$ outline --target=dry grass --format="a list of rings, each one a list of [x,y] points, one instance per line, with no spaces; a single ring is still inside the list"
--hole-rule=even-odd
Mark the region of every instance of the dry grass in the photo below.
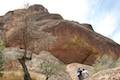
[[[114,68],[115,67],[114,60],[112,59],[113,58],[107,55],[103,55],[103,56],[98,58],[95,63],[94,65],[93,63],[93,66],[95,70],[95,72],[96,72],[107,69],[112,68]]]
[[[23,72],[21,71],[4,71],[6,72],[2,72],[4,73],[3,77],[0,77],[0,80],[23,80]],[[30,74],[32,78],[32,80],[45,80],[46,77],[44,75],[36,73],[30,72]]]
[[[115,67],[117,68],[108,69],[100,71],[92,75],[89,79],[84,79],[87,80],[120,80],[120,67]]]

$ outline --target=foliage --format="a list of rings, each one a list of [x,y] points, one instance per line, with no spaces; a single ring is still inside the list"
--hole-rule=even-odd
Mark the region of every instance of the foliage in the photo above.
[[[1,73],[1,71],[3,71],[4,70],[3,65],[4,64],[3,53],[2,52],[5,46],[4,47],[4,43],[1,39],[0,41],[0,76],[4,75]]]
[[[43,64],[40,64],[41,73],[46,75],[47,78],[45,79],[48,80],[49,77],[54,74],[58,74],[56,73],[64,69],[64,66],[59,64],[56,64],[48,60],[45,60],[41,63]]]
[[[1,39],[0,42],[0,51],[2,54],[2,50],[5,48],[4,43]]]
[[[120,56],[114,63],[115,68],[116,67],[120,67]]]

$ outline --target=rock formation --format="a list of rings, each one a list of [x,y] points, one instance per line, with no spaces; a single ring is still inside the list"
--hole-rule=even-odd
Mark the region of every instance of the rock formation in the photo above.
[[[116,68],[110,69],[101,71],[95,74],[88,79],[84,79],[87,80],[120,80],[120,67],[118,67]]]
[[[4,32],[4,39],[6,43],[6,47],[17,47],[22,49],[25,47],[23,46],[24,42],[23,37],[25,31],[25,37],[27,44],[27,49],[33,52],[34,53],[39,54],[39,52],[43,50],[51,52],[53,55],[65,63],[70,63],[77,62],[79,63],[92,65],[97,57],[102,55],[104,54],[111,55],[115,60],[119,55],[120,49],[120,45],[114,42],[114,41],[99,34],[94,31],[93,30],[92,26],[88,24],[81,24],[77,22],[65,20],[58,14],[53,14],[48,12],[48,10],[41,5],[35,5],[31,6],[27,9],[20,9],[12,11],[11,11],[0,17],[0,27],[3,29],[1,33],[3,34]]]

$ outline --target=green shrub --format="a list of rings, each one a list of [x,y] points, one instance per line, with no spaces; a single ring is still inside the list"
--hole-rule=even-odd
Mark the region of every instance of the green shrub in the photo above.
[[[116,67],[120,67],[120,56],[114,63],[115,68]]]
[[[48,78],[52,75],[58,74],[56,73],[58,72],[65,69],[65,66],[60,64],[56,64],[46,59],[47,60],[44,60],[40,66],[41,72],[42,74],[46,75],[46,80],[48,80]]]
[[[2,52],[4,48],[4,42],[0,40],[0,77],[1,76],[3,75],[1,72],[2,71],[4,70],[3,66],[4,64],[3,53]]]

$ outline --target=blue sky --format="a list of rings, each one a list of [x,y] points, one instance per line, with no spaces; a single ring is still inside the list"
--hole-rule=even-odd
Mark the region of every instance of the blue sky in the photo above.
[[[120,0],[96,0],[99,2],[95,2],[97,3],[92,7],[94,8],[90,8],[94,10],[94,13],[87,16],[91,16],[88,18],[88,23],[89,21],[92,25],[93,24],[94,29],[98,32],[106,36],[111,38],[116,41],[120,43],[120,36],[119,38],[120,34],[120,22],[119,24],[120,20],[120,9],[119,11],[120,7]]]
[[[49,11],[49,12],[53,13],[57,13],[61,14],[64,18],[64,19],[78,21],[80,23],[90,23],[93,27],[95,31],[114,40],[115,41],[120,44],[120,9],[120,0],[0,0],[0,15],[2,15],[6,13],[7,11],[12,10],[19,8],[23,8],[24,6],[24,4],[29,3],[30,5],[33,4],[41,4],[46,7]]]

